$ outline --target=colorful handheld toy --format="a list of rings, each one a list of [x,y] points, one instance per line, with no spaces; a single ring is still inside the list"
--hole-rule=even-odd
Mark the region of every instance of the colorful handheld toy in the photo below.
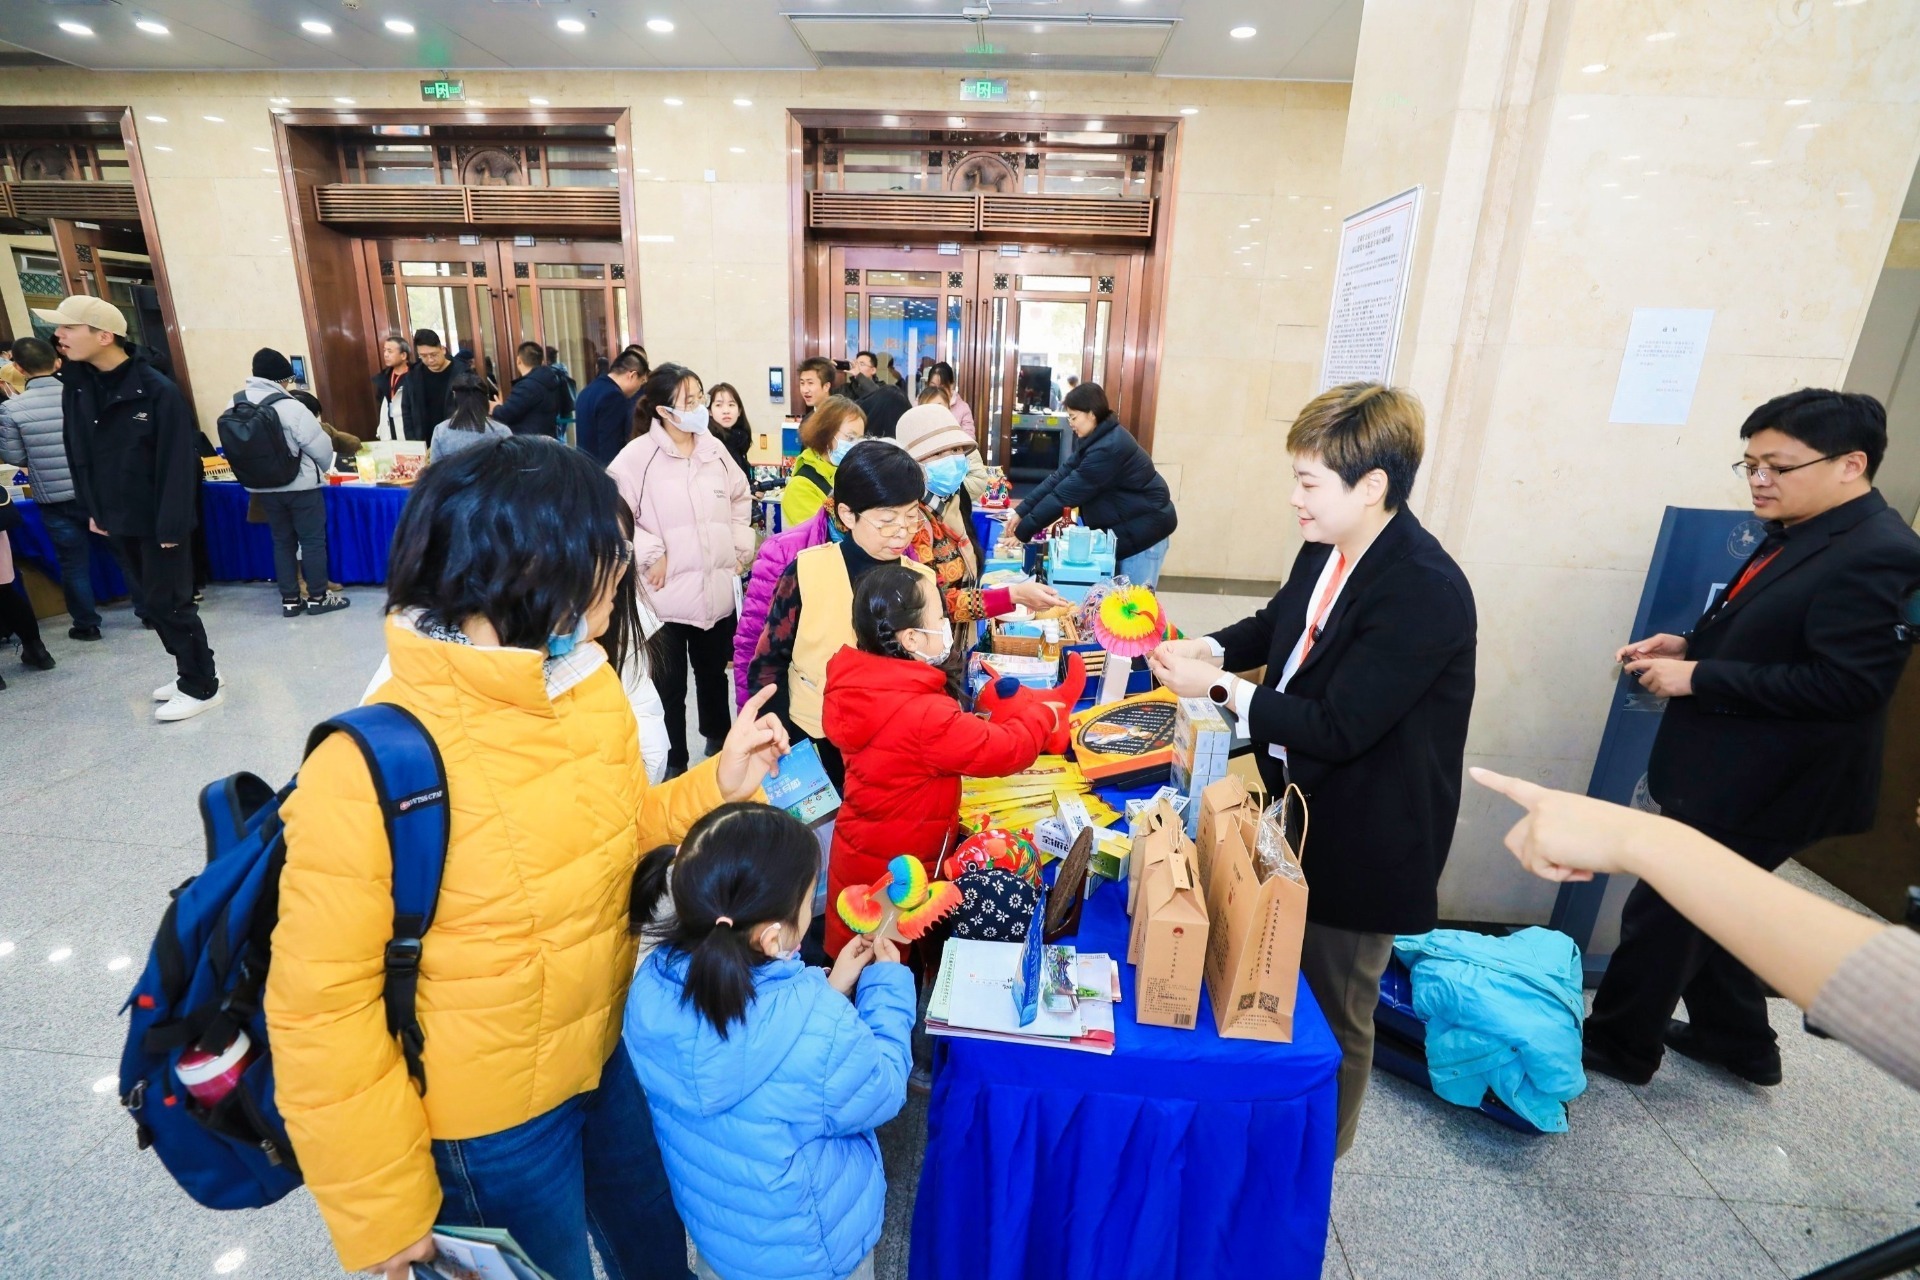
[[[842,890],[835,907],[848,928],[858,934],[891,936],[895,941],[910,942],[919,938],[935,922],[957,909],[963,900],[961,892],[949,881],[930,882],[925,867],[911,855],[898,855],[889,862],[886,876],[870,885],[848,886]]]
[[[1151,590],[1142,586],[1130,585],[1110,591],[1101,599],[1094,621],[1095,638],[1107,652],[1130,659],[1147,655],[1163,640],[1174,638],[1177,633],[1166,620],[1163,609]]]

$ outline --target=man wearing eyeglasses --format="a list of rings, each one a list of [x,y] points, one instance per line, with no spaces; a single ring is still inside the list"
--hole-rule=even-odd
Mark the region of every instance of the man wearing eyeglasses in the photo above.
[[[1907,659],[1907,646],[1896,632],[1905,600],[1920,586],[1920,539],[1871,484],[1887,444],[1885,409],[1870,396],[1807,388],[1773,399],[1753,412],[1740,429],[1746,456],[1736,465],[1768,534],[1687,635],[1658,634],[1623,647],[1616,657],[1645,689],[1668,699],[1649,763],[1648,789],[1667,815],[1694,827],[1770,870],[1818,838],[1868,830],[1874,823],[1887,707]],[[1781,1081],[1780,1058],[1762,986],[1748,970],[1686,921],[1643,881],[1624,904],[1620,938],[1585,1028],[1586,1066],[1632,1084],[1649,1082],[1667,1047],[1762,1086]],[[1689,1021],[1671,1018],[1684,997]]]

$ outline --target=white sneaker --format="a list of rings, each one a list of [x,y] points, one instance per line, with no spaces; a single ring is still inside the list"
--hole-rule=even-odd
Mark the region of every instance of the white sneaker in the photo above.
[[[219,704],[224,698],[224,688],[218,689],[210,698],[198,699],[177,691],[154,712],[156,720],[162,722],[175,722],[193,717]]]
[[[179,692],[178,685],[176,680],[153,690],[153,700],[157,702],[166,702],[174,698]]]

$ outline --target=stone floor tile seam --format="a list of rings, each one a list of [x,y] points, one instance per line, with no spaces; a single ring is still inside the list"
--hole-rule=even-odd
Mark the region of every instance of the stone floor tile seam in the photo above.
[[[1556,1190],[1573,1190],[1617,1198],[1727,1202],[1726,1198],[1717,1191],[1711,1189],[1703,1193],[1641,1189],[1621,1190],[1593,1186],[1587,1183],[1531,1179],[1521,1182],[1440,1176],[1375,1169],[1368,1169],[1360,1176],[1445,1185],[1475,1185],[1495,1187],[1518,1186],[1533,1186]]]

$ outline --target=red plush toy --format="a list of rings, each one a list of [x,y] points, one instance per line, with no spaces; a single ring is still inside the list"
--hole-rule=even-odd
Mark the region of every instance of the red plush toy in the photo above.
[[[1062,755],[1067,751],[1071,732],[1070,717],[1085,688],[1087,676],[1082,654],[1071,650],[1067,656],[1065,680],[1058,686],[1045,690],[1035,690],[1022,685],[1016,678],[999,676],[989,661],[982,664],[991,682],[983,687],[975,699],[976,710],[984,712],[991,721],[1001,709],[1033,699],[1053,707],[1056,725],[1043,747],[1045,754]]]

